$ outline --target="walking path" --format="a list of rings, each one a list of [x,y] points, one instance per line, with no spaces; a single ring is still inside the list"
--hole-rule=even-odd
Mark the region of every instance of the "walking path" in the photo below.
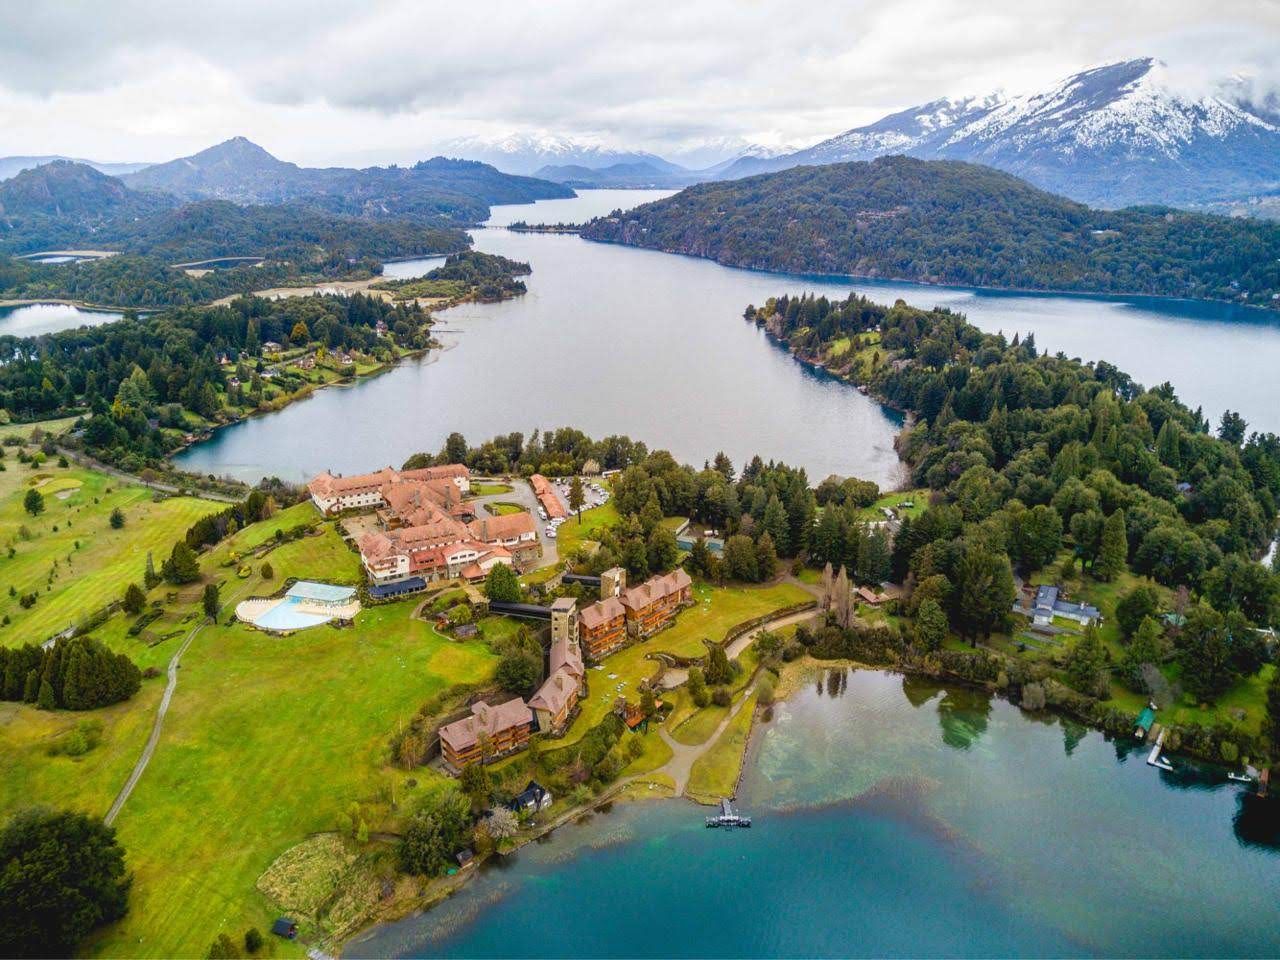
[[[108,826],[113,823],[145,770],[159,742],[165,716],[169,708],[177,683],[180,660],[197,636],[211,622],[206,618],[192,629],[169,662],[167,669],[167,682],[147,744],[125,783],[117,795],[104,819]],[[219,608],[219,613],[233,602],[234,598],[228,598]]]
[[[651,777],[656,774],[666,774],[674,780],[676,796],[684,796],[694,763],[713,747],[743,707],[749,702],[754,691],[754,684],[750,684],[744,691],[742,696],[738,702],[703,743],[696,745],[684,744],[674,739],[664,727],[658,727],[658,733],[663,740],[673,751],[673,757],[661,768],[639,776],[644,777]]]
[[[123,471],[95,459],[79,451],[58,446],[58,452],[80,465],[123,481],[173,495],[180,494],[180,488],[176,485],[154,481],[147,481],[137,476]],[[227,503],[239,503],[243,498],[208,490],[193,488],[186,488],[190,495],[205,499]]]

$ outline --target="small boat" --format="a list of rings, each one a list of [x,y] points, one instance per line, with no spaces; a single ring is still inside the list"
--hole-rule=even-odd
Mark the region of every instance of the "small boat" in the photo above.
[[[1233,781],[1245,783],[1253,783],[1255,779],[1247,774],[1232,771],[1227,774],[1228,779]]]

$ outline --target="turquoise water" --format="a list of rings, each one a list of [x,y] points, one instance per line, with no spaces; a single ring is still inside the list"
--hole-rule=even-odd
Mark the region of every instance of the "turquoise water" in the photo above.
[[[425,914],[376,929],[344,951],[349,956],[549,957],[686,956],[1273,956],[1279,954],[1280,822],[1274,804],[1260,803],[1216,772],[1172,777],[1147,767],[1138,751],[1057,719],[1030,718],[1005,702],[872,671],[810,685],[754,734],[738,807],[755,820],[751,831],[707,831],[701,826],[703,810],[681,800],[628,804],[571,826],[487,869],[452,899]]]
[[[285,596],[276,606],[272,607],[254,621],[256,626],[266,629],[279,631],[296,630],[321,625],[328,622],[332,617],[299,611],[297,607],[302,601],[301,597]]]

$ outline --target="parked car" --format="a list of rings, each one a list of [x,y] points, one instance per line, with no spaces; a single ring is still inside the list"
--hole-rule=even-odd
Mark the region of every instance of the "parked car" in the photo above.
[[[548,526],[545,531],[546,536],[550,539],[557,539],[557,534],[555,527]]]

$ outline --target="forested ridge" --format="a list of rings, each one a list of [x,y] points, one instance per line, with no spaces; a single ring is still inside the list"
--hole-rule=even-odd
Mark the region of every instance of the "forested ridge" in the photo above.
[[[424,349],[430,342],[430,316],[413,303],[392,304],[359,294],[350,297],[320,296],[274,300],[244,296],[225,306],[176,308],[151,316],[28,338],[0,337],[0,406],[11,416],[25,420],[81,414],[86,418],[76,440],[96,456],[132,470],[158,465],[180,442],[193,414],[201,422],[218,422],[238,415],[240,406],[260,404],[303,382],[281,365],[266,363],[267,344],[317,348],[334,355],[354,351],[395,359],[396,351]]]
[[[910,609],[917,617],[928,599],[957,634],[977,639],[1008,629],[1016,575],[1080,576],[1088,583],[1130,583],[1116,611],[1126,649],[1117,663],[1089,633],[1071,649],[1066,665],[1070,685],[1086,696],[1106,698],[1111,671],[1135,690],[1157,696],[1172,677],[1201,701],[1211,702],[1274,657],[1265,631],[1280,622],[1280,576],[1257,561],[1274,535],[1280,486],[1280,436],[1249,431],[1237,413],[1225,411],[1214,431],[1202,412],[1187,409],[1168,382],[1146,390],[1109,363],[1090,364],[1038,352],[1034,340],[984,333],[951,311],[880,305],[855,295],[843,301],[783,295],[745,313],[799,356],[852,381],[915,417],[898,446],[915,483],[932,491],[930,505],[919,517],[902,519],[888,566],[891,580],[912,586]],[[810,556],[845,563],[840,545],[851,525],[825,511],[812,533]]]
[[[1280,308],[1280,231],[1280,223],[1152,208],[1099,211],[1037,189],[1009,174],[973,164],[895,156],[872,161],[804,167],[732,181],[698,184],[665,199],[592,221],[581,230],[584,237],[709,258],[725,264],[756,269],[890,278],[945,284],[1216,299]]]

